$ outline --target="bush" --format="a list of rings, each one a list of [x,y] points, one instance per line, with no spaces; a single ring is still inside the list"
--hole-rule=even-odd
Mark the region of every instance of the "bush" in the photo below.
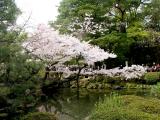
[[[144,79],[145,80],[147,84],[155,84],[159,81],[160,77],[160,72],[149,72],[145,74]]]
[[[40,98],[36,93],[37,89],[37,85],[33,82],[29,80],[29,81],[24,82],[20,84],[16,84],[10,89],[10,93],[7,97],[8,101],[9,101],[10,105],[8,109],[8,113],[9,113],[8,117],[15,118],[19,119],[18,118],[19,116],[24,114],[29,111],[31,111],[36,108],[35,107],[37,103]]]
[[[54,114],[48,113],[34,112],[36,113],[30,113],[22,118],[20,119],[23,120],[57,120],[57,119]]]
[[[100,82],[113,84],[122,82],[123,77],[122,79],[122,77],[111,77],[102,75],[98,75],[97,77],[96,75],[96,79],[92,81],[96,82]]]
[[[96,105],[95,109],[91,115],[90,120],[155,120],[153,119],[157,120],[160,119],[159,114],[160,116],[160,100],[156,99],[148,99],[150,100],[141,97],[129,95],[125,96],[115,96],[115,95],[105,99],[103,102]]]

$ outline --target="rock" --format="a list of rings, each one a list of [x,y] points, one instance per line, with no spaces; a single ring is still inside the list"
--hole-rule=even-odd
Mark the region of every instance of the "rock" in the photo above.
[[[113,89],[116,90],[120,90],[124,88],[121,86],[114,86]]]
[[[22,118],[21,120],[57,120],[56,116],[54,114],[45,112],[46,113],[40,112],[36,112],[34,113],[30,113]]]

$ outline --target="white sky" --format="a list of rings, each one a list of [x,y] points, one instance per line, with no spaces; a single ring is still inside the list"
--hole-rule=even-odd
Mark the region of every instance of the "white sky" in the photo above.
[[[25,23],[25,22],[29,17],[31,14],[31,17],[28,23],[30,26],[34,26],[38,24],[46,24],[49,22],[47,21],[52,21],[56,19],[56,17],[58,14],[58,6],[61,0],[15,0],[18,7],[19,8],[20,8],[23,13],[18,19],[17,22],[18,24],[22,24]]]

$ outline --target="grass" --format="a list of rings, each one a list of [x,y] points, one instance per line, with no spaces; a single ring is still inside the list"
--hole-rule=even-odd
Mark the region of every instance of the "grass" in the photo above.
[[[148,99],[136,96],[131,95],[119,96],[115,95],[113,96],[108,97],[110,98],[106,98],[103,102],[96,104],[95,109],[92,114],[90,118],[90,120],[160,120],[160,100],[152,98]]]

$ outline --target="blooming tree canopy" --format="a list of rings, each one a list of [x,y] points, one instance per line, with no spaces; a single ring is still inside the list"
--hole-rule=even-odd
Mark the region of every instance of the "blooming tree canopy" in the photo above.
[[[61,35],[56,31],[44,25],[40,25],[34,33],[30,36],[28,40],[23,46],[34,55],[36,55],[42,59],[54,61],[59,61],[57,62],[63,63],[77,56],[81,55],[83,58],[85,63],[89,64],[90,65],[95,63],[93,62],[102,61],[105,59],[111,58],[115,58],[117,56],[114,54],[106,52],[102,49],[99,48],[99,47],[91,45],[88,43],[83,41],[82,43],[79,39],[78,39],[74,37],[66,35]]]

